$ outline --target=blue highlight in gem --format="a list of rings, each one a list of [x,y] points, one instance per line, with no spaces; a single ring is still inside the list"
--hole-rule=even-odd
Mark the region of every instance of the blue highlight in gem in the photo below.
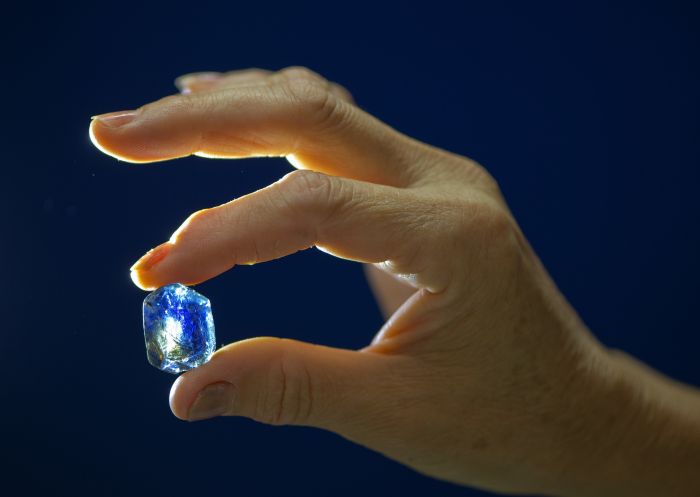
[[[157,289],[146,297],[143,304],[143,320],[145,341],[149,363],[158,369],[175,374],[195,368],[208,361],[215,349],[215,331],[210,301],[204,296],[182,284],[172,284]]]

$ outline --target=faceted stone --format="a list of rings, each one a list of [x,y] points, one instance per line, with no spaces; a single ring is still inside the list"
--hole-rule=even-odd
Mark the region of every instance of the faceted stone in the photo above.
[[[170,373],[178,373],[195,368],[208,361],[215,349],[215,331],[210,302],[207,298],[195,291],[181,284],[172,284],[157,289],[146,297],[143,304],[143,320],[145,341],[149,363],[157,368]]]

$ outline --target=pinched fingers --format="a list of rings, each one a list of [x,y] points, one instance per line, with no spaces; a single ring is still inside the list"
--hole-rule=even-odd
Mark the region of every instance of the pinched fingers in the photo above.
[[[295,167],[312,171],[292,174],[274,185],[221,206],[197,212],[171,238],[134,265],[134,281],[145,289],[176,281],[190,283],[206,280],[237,264],[258,262],[283,256],[314,245],[340,257],[380,264],[384,271],[406,275],[415,286],[437,292],[445,288],[473,253],[494,219],[510,219],[491,179],[481,167],[469,160],[410,139],[351,104],[327,80],[304,68],[290,68],[274,73],[256,69],[223,74],[211,73],[184,76],[177,84],[183,88],[208,81],[212,89],[168,97],[135,110],[96,116],[89,129],[94,143],[106,153],[131,162],[152,162],[195,154],[208,157],[286,156]]]

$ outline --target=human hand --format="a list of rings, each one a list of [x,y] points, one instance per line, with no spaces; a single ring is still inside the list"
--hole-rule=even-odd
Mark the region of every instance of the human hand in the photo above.
[[[356,107],[347,90],[305,69],[291,68],[277,72],[254,70],[194,75],[178,80],[184,94],[168,97],[135,110],[98,116],[89,127],[93,141],[103,152],[130,162],[152,162],[196,154],[207,157],[285,156],[298,169],[270,186],[220,206],[196,212],[166,242],[144,256],[132,267],[132,279],[144,290],[175,282],[196,285],[237,265],[264,262],[314,246],[333,255],[369,264],[370,281],[386,314],[391,316],[370,345],[359,351],[343,350],[278,338],[254,338],[220,348],[205,365],[179,376],[172,387],[170,401],[174,415],[190,421],[224,414],[246,416],[265,423],[313,426],[330,430],[432,476],[503,492],[536,492],[560,495],[641,495],[667,482],[656,466],[643,476],[622,472],[616,465],[636,442],[638,383],[620,358],[598,344],[551,281],[511,215],[493,178],[476,162],[407,138]],[[630,468],[644,467],[630,455]]]

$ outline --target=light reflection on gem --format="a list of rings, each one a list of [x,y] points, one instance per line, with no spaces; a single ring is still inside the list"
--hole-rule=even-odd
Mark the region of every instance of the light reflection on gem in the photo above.
[[[215,329],[209,300],[197,292],[181,284],[172,284],[160,288],[150,294],[145,298],[143,306],[143,322],[148,361],[155,367],[167,372],[176,373],[192,369],[208,361],[215,349]]]

